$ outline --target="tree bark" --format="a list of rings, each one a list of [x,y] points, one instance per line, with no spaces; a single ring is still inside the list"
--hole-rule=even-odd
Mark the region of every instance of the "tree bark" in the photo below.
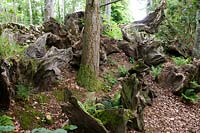
[[[199,59],[200,57],[200,10],[197,10],[196,19],[197,23],[196,21],[196,28],[195,41],[193,49],[193,55],[194,57]]]
[[[84,87],[91,91],[93,91],[99,89],[98,84],[97,76],[99,71],[99,62],[100,54],[99,56],[100,44],[100,19],[99,4],[99,0],[88,0],[86,1],[85,20],[85,27],[83,37],[83,47],[81,61],[80,69],[79,70],[77,80],[78,78],[78,83],[79,85]]]
[[[63,22],[64,22],[64,18],[65,14],[64,10],[65,8],[65,1],[63,0],[61,0],[60,5],[60,10],[62,21]]]
[[[99,6],[99,1],[97,0],[87,0],[86,10],[85,17],[85,28],[83,36],[83,51],[81,63],[82,65],[86,65],[90,66],[90,67],[94,72],[98,73],[99,69],[99,58],[100,40],[100,23]]]
[[[52,17],[54,17],[54,0],[45,0],[45,6],[44,19],[45,23],[47,21]]]

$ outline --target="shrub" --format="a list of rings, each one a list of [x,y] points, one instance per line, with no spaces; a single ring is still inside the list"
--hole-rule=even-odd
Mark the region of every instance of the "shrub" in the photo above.
[[[160,74],[162,70],[163,69],[159,66],[156,67],[152,66],[151,69],[150,74],[151,72],[152,77],[155,79],[157,79]]]
[[[173,57],[172,59],[174,63],[178,66],[184,65],[187,64],[188,64],[192,61],[188,58],[186,59],[182,57]]]
[[[119,66],[118,69],[118,73],[121,74],[119,75],[123,77],[127,75],[128,73],[128,71],[125,66]]]

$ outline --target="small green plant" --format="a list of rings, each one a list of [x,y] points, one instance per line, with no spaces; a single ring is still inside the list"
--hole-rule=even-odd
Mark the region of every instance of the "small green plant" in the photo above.
[[[135,60],[134,57],[129,57],[129,62],[132,64],[134,64]]]
[[[182,97],[185,101],[189,101],[196,102],[199,100],[200,100],[200,96],[198,96],[194,89],[187,89],[187,91],[186,89],[184,93],[182,93]]]
[[[157,79],[160,74],[162,70],[163,69],[159,66],[156,67],[152,66],[151,69],[150,74],[151,72],[152,77],[155,79]]]
[[[117,83],[117,79],[112,75],[108,73],[108,74],[105,75],[104,78],[106,81],[109,81],[107,82],[113,85],[115,85]]]
[[[27,85],[19,84],[20,85],[16,85],[17,89],[16,94],[16,98],[20,100],[26,101],[29,100],[29,97],[31,93],[31,87]]]
[[[2,115],[4,116],[0,116],[0,126],[13,126],[14,125],[13,120],[12,118],[6,115]]]
[[[172,59],[174,63],[178,66],[189,64],[191,61],[192,60],[188,58],[186,59],[182,57],[173,57]]]
[[[190,82],[193,87],[193,88],[197,88],[200,87],[200,85],[196,82],[198,81],[192,81]]]
[[[117,62],[114,60],[110,58],[108,58],[108,64],[110,64],[112,66],[117,65]]]
[[[125,66],[120,66],[118,67],[118,71],[120,75],[120,76],[124,77],[125,76],[128,74],[128,71]]]
[[[105,75],[104,74],[104,79],[106,83],[104,84],[106,89],[109,90],[117,83],[117,79],[112,75],[109,73]]]

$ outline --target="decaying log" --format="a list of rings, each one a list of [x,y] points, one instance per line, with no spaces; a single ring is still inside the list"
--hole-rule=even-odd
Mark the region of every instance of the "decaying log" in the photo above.
[[[70,121],[70,124],[73,124],[78,126],[78,129],[75,131],[82,133],[108,133],[107,129],[103,126],[103,124],[99,122],[93,117],[87,113],[82,109],[78,103],[77,99],[74,97],[67,94],[68,96],[67,100],[69,100],[69,101],[62,104],[61,106],[63,111],[68,117]]]

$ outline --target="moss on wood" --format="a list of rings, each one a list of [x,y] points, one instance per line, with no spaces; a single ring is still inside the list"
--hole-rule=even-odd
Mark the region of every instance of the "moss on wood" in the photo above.
[[[79,85],[86,88],[90,91],[94,91],[98,90],[102,88],[102,84],[100,80],[99,81],[96,75],[96,72],[92,70],[89,66],[85,65],[81,65],[79,69],[79,71],[77,77],[77,81]]]

